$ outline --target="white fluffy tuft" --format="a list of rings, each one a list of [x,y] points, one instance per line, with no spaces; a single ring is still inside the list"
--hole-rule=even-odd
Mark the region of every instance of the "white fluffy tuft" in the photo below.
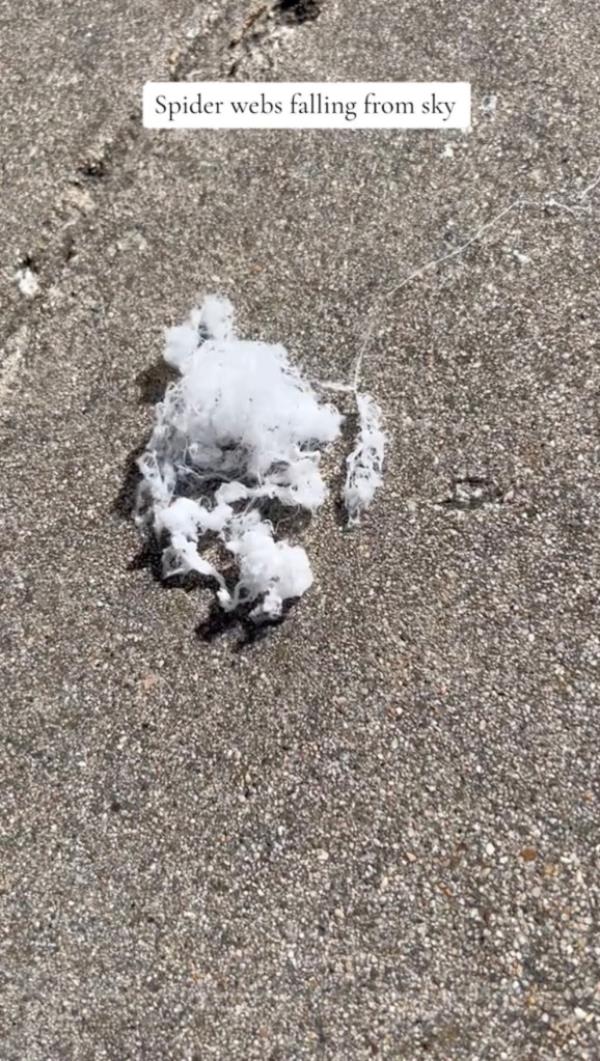
[[[377,488],[383,483],[382,473],[385,444],[385,434],[382,428],[382,412],[378,405],[369,394],[357,394],[356,398],[360,424],[358,437],[355,448],[347,458],[347,474],[343,493],[345,506],[348,514],[348,522],[350,526],[359,524],[364,510],[370,506]]]

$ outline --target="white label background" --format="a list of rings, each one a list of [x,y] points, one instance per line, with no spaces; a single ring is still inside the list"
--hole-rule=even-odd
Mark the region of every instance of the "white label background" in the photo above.
[[[275,82],[147,82],[143,89],[143,123],[146,128],[163,129],[408,129],[466,129],[470,127],[471,92],[469,83],[357,82],[293,83]],[[254,104],[256,112],[235,113],[231,102]],[[365,101],[369,94],[380,106],[372,106],[365,114]],[[345,108],[354,104],[356,115],[353,120],[347,120]],[[413,104],[413,113],[406,113],[400,104]],[[298,101],[305,103],[310,113],[302,113]],[[271,105],[271,113],[262,113],[262,100],[266,101],[265,110]],[[290,112],[295,93],[297,104],[295,113]],[[173,106],[173,119],[169,115],[169,103]],[[344,110],[334,113],[334,103]],[[450,113],[445,101],[454,105]],[[275,113],[278,105],[282,113]]]

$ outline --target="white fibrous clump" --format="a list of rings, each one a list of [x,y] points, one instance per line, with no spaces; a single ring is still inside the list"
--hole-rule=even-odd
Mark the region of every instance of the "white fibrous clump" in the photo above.
[[[274,621],[281,616],[286,601],[302,596],[314,580],[305,549],[276,538],[268,513],[275,506],[313,513],[324,503],[328,491],[320,470],[321,452],[339,437],[342,417],[333,405],[325,403],[291,363],[284,346],[240,339],[234,331],[233,308],[227,299],[209,295],[183,325],[167,330],[164,358],[179,374],[156,407],[154,429],[138,464],[141,475],[134,516],[143,535],[161,546],[163,578],[195,573],[214,581],[219,605],[230,613],[241,607],[254,622]],[[371,397],[343,384],[320,383],[318,387],[356,394],[360,423],[357,445],[348,458],[344,496],[349,524],[357,524],[382,480],[384,436],[381,426],[381,411]],[[204,554],[216,540],[235,563],[235,576],[227,579]]]
[[[164,578],[192,572],[215,579],[221,608],[231,612],[241,605],[250,605],[249,615],[254,621],[277,620],[286,601],[301,596],[314,580],[304,548],[275,538],[273,526],[265,515],[267,502],[313,513],[322,505],[327,493],[319,468],[322,450],[339,436],[342,417],[334,407],[323,402],[291,363],[283,346],[239,339],[234,332],[232,306],[227,300],[210,295],[184,325],[168,330],[164,359],[179,372],[179,378],[168,386],[163,401],[157,405],[154,430],[138,463],[141,474],[135,519],[143,533],[161,544]],[[215,537],[232,556],[237,564],[237,581],[228,580],[201,553]]]
[[[382,485],[382,474],[385,444],[385,434],[382,427],[382,412],[378,405],[369,394],[357,394],[356,398],[359,417],[359,432],[355,448],[347,458],[347,471],[343,494],[349,525],[357,525],[365,509],[369,507],[376,491]]]

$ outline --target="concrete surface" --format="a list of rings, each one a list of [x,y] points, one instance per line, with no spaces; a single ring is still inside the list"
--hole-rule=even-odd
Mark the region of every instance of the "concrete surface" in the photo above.
[[[466,79],[473,83],[474,123],[471,133],[403,133],[110,133],[120,145],[115,165],[83,185],[92,205],[71,219],[69,256],[57,253],[65,232],[59,214],[37,262],[40,295],[12,301],[3,328],[1,448],[3,542],[0,866],[0,1058],[15,1059],[587,1058],[598,1057],[598,720],[598,264],[599,136],[594,100],[600,88],[597,27],[591,3],[415,4],[368,0],[357,8],[323,0],[318,18],[282,29],[277,18],[237,45],[249,6],[235,3],[196,16],[196,37],[183,65],[190,74],[288,79]],[[364,384],[382,401],[391,438],[385,488],[359,534],[343,533],[333,499],[304,536],[318,582],[282,625],[253,645],[241,646],[235,629],[206,642],[196,635],[210,596],[161,587],[135,559],[140,544],[125,514],[131,458],[149,430],[163,326],[183,317],[199,291],[216,287],[234,299],[244,333],[284,341],[310,374],[347,379],[369,320],[374,329],[363,367]],[[517,199],[516,205],[464,252],[395,290],[405,275],[454,250]],[[32,175],[23,187],[19,217],[27,217],[27,198],[52,206]],[[136,80],[158,76],[163,59],[152,45]],[[498,98],[495,112],[479,108],[490,93]],[[175,27],[183,4],[164,13]]]
[[[139,128],[140,88],[150,68],[165,80],[178,74],[193,55],[196,35],[226,16],[227,5],[210,0],[200,7],[192,0],[179,0],[170,6],[161,0],[140,0],[126,5],[118,0],[54,0],[50,12],[44,0],[25,0],[17,5],[0,0],[0,70],[2,79],[1,144],[0,173],[3,193],[0,202],[0,306],[6,311],[19,299],[13,276],[21,263],[31,259],[34,267],[51,252],[60,258],[70,255],[72,225],[93,208],[89,187],[110,170]]]

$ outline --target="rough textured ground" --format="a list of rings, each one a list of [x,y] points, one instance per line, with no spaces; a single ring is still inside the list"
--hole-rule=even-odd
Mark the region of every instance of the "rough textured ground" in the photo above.
[[[26,79],[2,132],[6,187],[1,382],[2,557],[0,963],[0,1058],[61,1059],[542,1058],[592,1058],[598,1055],[599,744],[598,521],[598,234],[600,143],[594,100],[600,91],[597,18],[588,2],[364,3],[357,8],[323,0],[319,16],[300,25],[261,16],[236,44],[253,6],[229,2],[195,9],[180,2],[144,8],[57,3],[43,25],[13,19],[0,45],[11,85]],[[386,486],[359,534],[344,533],[333,499],[304,537],[319,581],[283,625],[253,645],[241,646],[235,629],[207,642],[196,634],[211,598],[161,586],[135,559],[139,544],[126,514],[132,455],[145,439],[160,386],[161,328],[182,318],[200,291],[216,288],[233,298],[245,334],[285,342],[311,375],[348,379],[368,321],[373,325],[363,381],[383,404],[391,439]],[[131,117],[131,100],[144,79],[162,76],[170,61],[176,74],[212,78],[472,80],[474,121],[471,133],[147,133]],[[82,61],[100,89],[91,100],[68,66],[91,18],[100,20]],[[36,133],[43,85],[52,81],[71,113]],[[40,294],[28,301],[11,282],[17,251],[34,259]],[[466,250],[400,287],[404,276],[453,251],[518,200]],[[102,140],[101,171],[72,177],[81,154]],[[49,168],[19,173],[35,136]],[[70,213],[61,205],[74,187],[80,203]]]

